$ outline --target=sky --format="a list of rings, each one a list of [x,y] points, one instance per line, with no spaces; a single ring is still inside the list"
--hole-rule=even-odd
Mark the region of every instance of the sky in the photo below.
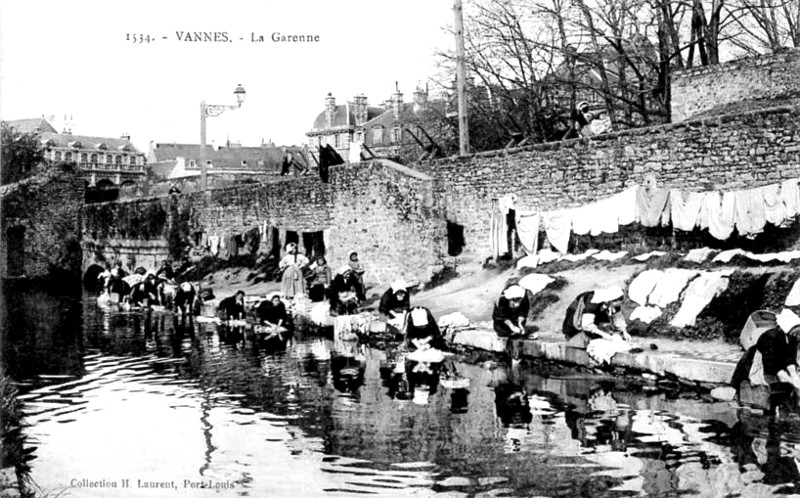
[[[248,93],[242,107],[207,120],[207,142],[223,146],[228,140],[252,146],[271,140],[278,145],[301,145],[316,116],[324,109],[324,98],[330,91],[339,105],[363,92],[371,105],[378,105],[392,95],[396,81],[408,102],[415,88],[437,74],[435,51],[452,49],[452,0],[282,0],[230,1],[138,0],[134,2],[30,0],[0,0],[0,119],[7,120],[55,116],[54,123],[60,132],[66,115],[70,117],[73,134],[112,137],[128,134],[139,149],[146,152],[151,142],[200,143],[200,101],[222,105],[235,104],[233,91],[240,83]],[[179,32],[224,32],[228,42],[179,42]],[[270,38],[275,33],[320,35],[317,43],[275,43]],[[129,35],[150,35],[152,42],[138,43],[126,39]],[[265,37],[265,43],[251,42],[252,35]]]

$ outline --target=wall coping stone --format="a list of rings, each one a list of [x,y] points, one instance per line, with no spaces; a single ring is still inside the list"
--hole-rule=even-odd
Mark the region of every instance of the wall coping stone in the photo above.
[[[719,72],[726,72],[735,67],[748,66],[763,66],[775,61],[789,62],[800,59],[800,50],[796,49],[792,49],[770,54],[760,55],[739,58],[719,64],[680,69],[672,72],[672,80],[691,77],[703,74],[711,74]]]
[[[665,134],[670,131],[684,128],[711,128],[743,118],[800,112],[800,104],[795,105],[785,105],[765,108],[738,113],[733,113],[710,116],[673,123],[669,123],[647,127],[636,128],[606,133],[589,138],[578,138],[561,141],[535,144],[520,147],[480,152],[462,156],[456,155],[429,161],[428,164],[441,164],[457,162],[467,162],[478,157],[492,157],[512,155],[526,152],[545,151],[573,148],[579,145],[586,145],[596,142],[613,141],[621,138],[639,136],[650,134]]]

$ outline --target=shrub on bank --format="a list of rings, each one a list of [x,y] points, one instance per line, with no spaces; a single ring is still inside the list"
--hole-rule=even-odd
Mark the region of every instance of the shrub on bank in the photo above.
[[[27,479],[30,470],[29,463],[34,458],[33,454],[34,448],[30,447],[26,448],[26,437],[22,432],[22,413],[17,390],[10,378],[0,368],[0,422],[2,430],[0,438],[2,453],[2,467],[15,467],[18,477],[22,480]]]

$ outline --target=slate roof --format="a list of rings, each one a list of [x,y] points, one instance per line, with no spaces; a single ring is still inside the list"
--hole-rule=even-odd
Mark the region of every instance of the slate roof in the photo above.
[[[390,128],[398,121],[395,117],[394,108],[385,110],[379,115],[371,119],[362,125],[365,129],[369,128],[380,127]],[[413,103],[403,103],[401,110],[401,119],[404,117],[413,113]]]
[[[283,160],[283,147],[222,147],[215,149],[207,144],[205,156],[206,160],[210,160],[216,169],[232,169],[251,170],[261,168],[268,170],[277,168]],[[148,162],[160,163],[167,162],[173,162],[180,157],[184,158],[188,162],[192,160],[199,161],[200,155],[200,144],[157,143],[151,149]],[[286,147],[287,151],[292,152],[296,159],[303,162],[302,150],[298,147]],[[259,167],[259,161],[264,161],[263,165]],[[247,165],[243,165],[241,161],[247,161]]]
[[[324,110],[317,116],[312,127],[312,132],[322,131],[348,125],[348,110],[349,112],[349,125],[356,127],[356,122],[355,115],[353,111],[354,107],[351,105],[337,105],[335,107],[332,128],[327,125],[326,111]],[[367,107],[367,120],[370,120],[385,112],[385,109],[377,107]]]
[[[6,123],[15,128],[19,131],[24,133],[37,132],[48,132],[55,133],[58,131],[43,118],[34,118],[32,119],[7,120]]]
[[[123,148],[128,148],[124,152],[135,154],[142,154],[130,140],[119,138],[88,136],[83,135],[65,134],[50,132],[42,132],[40,136],[42,143],[51,143],[53,147],[61,147],[66,148],[73,147],[74,143],[79,142],[82,149],[91,149],[100,151],[117,152],[123,152]],[[105,144],[105,149],[98,147],[102,144]]]

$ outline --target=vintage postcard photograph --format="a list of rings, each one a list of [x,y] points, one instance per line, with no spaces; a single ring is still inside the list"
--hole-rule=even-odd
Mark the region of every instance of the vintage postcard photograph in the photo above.
[[[374,0],[62,2],[0,0],[0,498],[325,497],[547,497],[800,496],[800,0]]]

